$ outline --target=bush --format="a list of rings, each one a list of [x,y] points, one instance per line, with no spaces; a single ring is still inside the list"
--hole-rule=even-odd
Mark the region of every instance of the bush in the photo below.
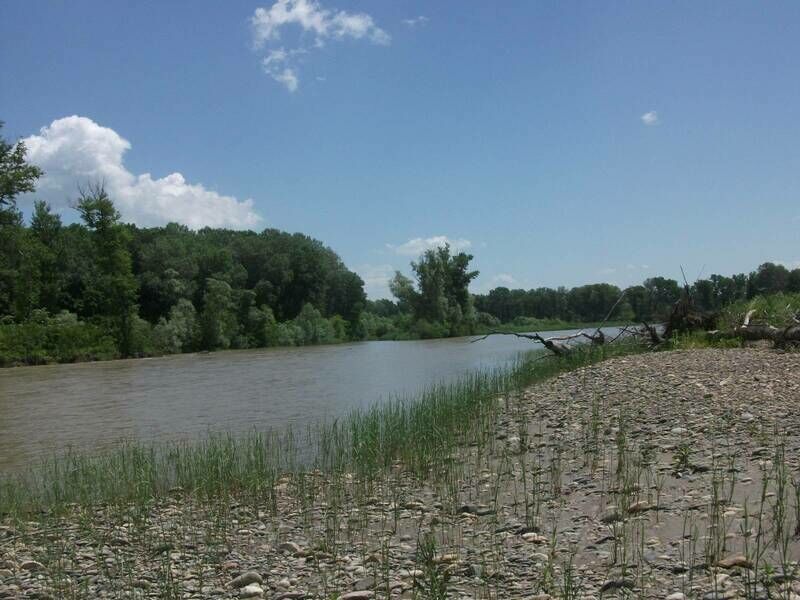
[[[64,311],[51,317],[43,310],[35,310],[30,319],[20,324],[3,320],[0,324],[0,366],[48,364],[55,362],[69,362],[110,359],[118,356],[118,351],[113,338],[108,330],[99,325],[80,321],[75,314]]]
[[[750,300],[736,302],[726,307],[721,311],[718,323],[719,329],[730,330],[742,324],[747,313],[751,310],[755,310],[750,322],[756,323],[761,322],[778,327],[785,327],[793,323],[793,317],[800,312],[800,293],[777,293],[764,296],[758,296]]]

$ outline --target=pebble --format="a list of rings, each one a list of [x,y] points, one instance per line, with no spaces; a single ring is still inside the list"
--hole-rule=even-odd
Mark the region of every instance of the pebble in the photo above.
[[[242,587],[239,594],[240,598],[259,598],[263,597],[264,591],[261,586],[255,583],[253,583]]]
[[[231,581],[229,585],[233,588],[240,588],[248,585],[254,583],[261,584],[263,583],[263,579],[260,574],[254,571],[249,571],[240,575]]]

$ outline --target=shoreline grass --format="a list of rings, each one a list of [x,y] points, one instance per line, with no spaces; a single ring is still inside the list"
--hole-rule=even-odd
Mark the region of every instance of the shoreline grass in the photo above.
[[[252,431],[240,437],[229,434],[211,434],[199,441],[163,444],[124,443],[117,448],[96,456],[71,452],[50,459],[24,473],[0,475],[0,515],[18,515],[40,511],[62,512],[68,506],[106,504],[147,504],[177,490],[203,500],[225,495],[273,504],[275,484],[281,475],[306,473],[315,470],[325,473],[352,473],[366,479],[399,463],[416,476],[422,477],[446,463],[450,452],[471,439],[484,444],[493,431],[487,425],[496,409],[496,399],[557,374],[618,355],[642,351],[636,344],[616,344],[602,347],[581,346],[568,358],[555,358],[532,350],[509,367],[471,373],[452,383],[435,385],[413,398],[398,399],[353,411],[343,419],[311,425],[304,433],[290,429],[265,432]]]

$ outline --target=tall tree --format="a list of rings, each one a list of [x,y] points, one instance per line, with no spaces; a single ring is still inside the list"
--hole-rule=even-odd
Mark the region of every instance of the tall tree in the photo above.
[[[120,215],[102,185],[92,183],[87,190],[82,190],[76,206],[82,219],[92,234],[94,253],[93,260],[96,270],[93,288],[90,293],[98,313],[111,318],[120,352],[123,356],[129,356],[133,347],[133,323],[136,316],[136,301],[137,283],[133,274],[131,256],[127,248],[130,237],[128,230],[119,223]]]
[[[27,149],[21,140],[13,144],[7,142],[0,134],[0,209],[11,207],[15,205],[17,196],[22,193],[34,191],[37,179],[42,176],[43,172],[39,167],[28,164],[26,160]],[[1,130],[4,122],[0,121]]]

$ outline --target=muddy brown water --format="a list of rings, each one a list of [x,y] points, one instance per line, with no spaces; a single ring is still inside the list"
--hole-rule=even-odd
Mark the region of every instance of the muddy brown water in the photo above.
[[[16,471],[69,448],[95,453],[124,439],[167,441],[196,437],[211,431],[245,432],[249,430],[299,426],[348,413],[352,408],[395,397],[414,394],[433,384],[450,381],[471,370],[507,365],[521,353],[539,345],[510,336],[495,336],[473,344],[470,337],[423,341],[369,342],[298,348],[283,348],[180,355],[158,358],[0,369],[0,472]],[[560,335],[569,332],[552,332],[548,335]]]

